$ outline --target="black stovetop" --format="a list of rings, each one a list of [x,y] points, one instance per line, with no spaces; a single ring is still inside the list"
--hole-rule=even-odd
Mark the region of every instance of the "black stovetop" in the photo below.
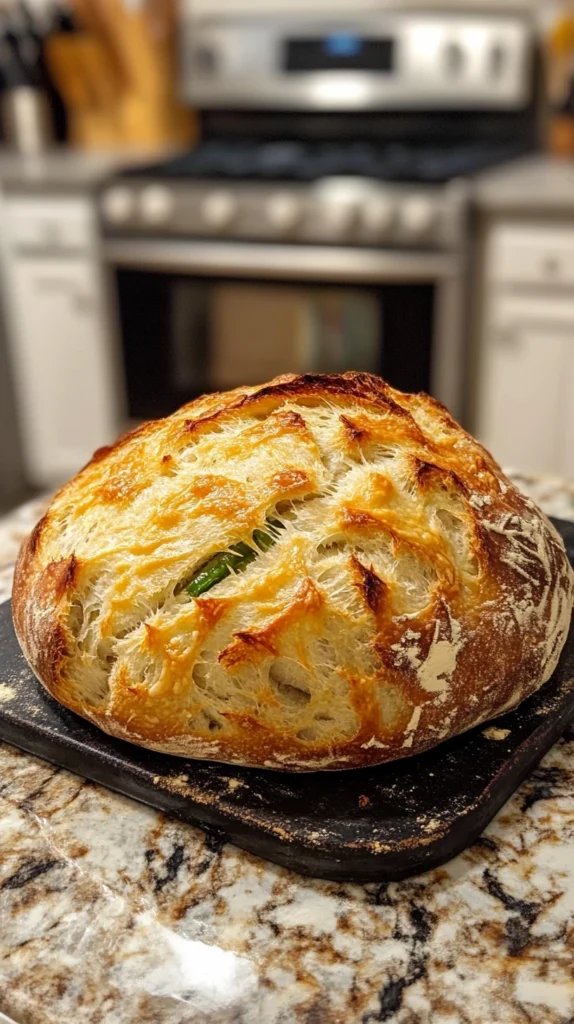
[[[517,142],[486,141],[452,142],[441,145],[419,142],[329,141],[260,141],[234,140],[207,140],[185,153],[165,162],[126,170],[125,175],[177,180],[200,179],[307,182],[330,176],[360,176],[385,181],[441,184],[460,176],[475,173],[522,155],[525,150],[524,144]]]

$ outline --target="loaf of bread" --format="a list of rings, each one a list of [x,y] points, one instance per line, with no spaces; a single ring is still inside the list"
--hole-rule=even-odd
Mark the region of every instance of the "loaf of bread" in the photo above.
[[[429,396],[401,394],[373,375],[350,373],[339,376],[283,376],[266,385],[202,397],[165,419],[146,424],[95,455],[91,463],[59,492],[21,550],[13,590],[14,621],[22,649],[41,682],[58,701],[114,736],[169,754],[285,770],[349,769],[412,755],[513,708],[547,681],[556,665],[569,627],[574,589],[574,576],[558,534],[538,508],[509,482],[491,456]]]

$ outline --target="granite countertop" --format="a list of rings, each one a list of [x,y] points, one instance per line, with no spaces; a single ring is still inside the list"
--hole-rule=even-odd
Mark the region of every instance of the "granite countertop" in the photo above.
[[[25,156],[11,151],[5,147],[0,147],[0,186],[6,190],[28,193],[62,191],[87,191],[98,186],[104,179],[123,168],[140,164],[156,162],[174,153],[174,147],[165,147],[158,149],[136,147],[123,150],[97,151],[85,151],[60,145],[36,156]]]
[[[501,811],[475,845],[443,867],[401,883],[360,885],[331,883],[304,878],[245,853],[206,834],[11,748],[0,746],[0,1010],[24,1024],[322,1024],[571,1024],[574,1020],[574,731],[572,727]],[[8,594],[13,560],[19,543],[43,509],[36,501],[0,522],[0,598]],[[513,476],[550,514],[574,520],[574,484]]]
[[[556,215],[562,217],[569,211],[574,218],[574,159],[560,159],[540,154],[506,164],[477,176],[473,183],[472,194],[475,203],[481,211],[488,213]]]

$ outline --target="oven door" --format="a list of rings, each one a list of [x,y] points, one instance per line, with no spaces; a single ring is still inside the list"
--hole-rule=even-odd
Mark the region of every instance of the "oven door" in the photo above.
[[[282,246],[239,243],[115,239],[106,242],[105,255],[114,272],[120,314],[121,332],[130,415],[137,419],[161,416],[203,392],[261,383],[281,373],[364,371],[379,373],[394,386],[407,391],[430,390],[456,413],[459,395],[459,333],[458,326],[459,266],[451,256],[440,253],[408,253],[322,247]]]

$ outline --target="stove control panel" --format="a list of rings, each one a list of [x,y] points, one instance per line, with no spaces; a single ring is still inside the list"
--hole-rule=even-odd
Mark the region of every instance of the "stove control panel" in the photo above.
[[[256,14],[239,5],[234,16],[213,12],[208,4],[199,16],[197,0],[187,0],[183,22],[183,93],[194,106],[205,108],[294,110],[437,109],[520,109],[530,101],[532,88],[531,69],[535,43],[534,19],[525,11],[486,11],[360,10],[360,5],[347,5],[344,13],[327,15],[306,4],[304,14]]]
[[[112,235],[125,234],[138,237],[223,238],[233,240],[422,248],[447,248],[456,244],[460,213],[460,185],[437,187],[408,187],[349,179],[325,179],[310,185],[266,185],[245,183],[226,188],[216,182],[176,182],[168,185],[142,180],[107,186],[100,198],[100,210],[105,234]]]

